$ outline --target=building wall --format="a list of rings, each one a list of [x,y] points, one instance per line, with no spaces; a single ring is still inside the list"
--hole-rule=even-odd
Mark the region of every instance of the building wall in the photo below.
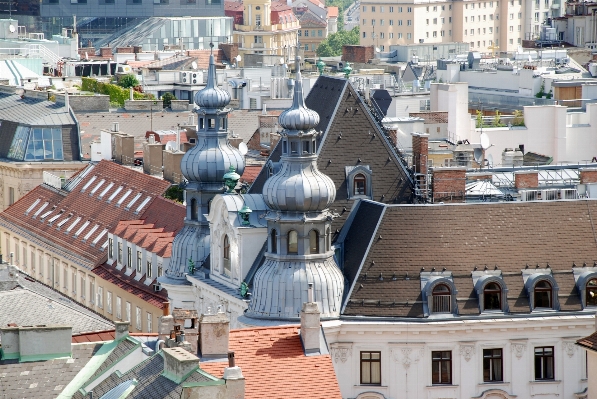
[[[597,352],[591,351],[587,351],[587,369],[592,371],[592,373],[588,375],[588,393],[591,394],[597,392],[597,376],[593,370],[597,370]]]
[[[298,30],[298,33],[301,46],[304,50],[305,57],[315,57],[317,48],[318,48],[322,41],[326,39],[328,35],[328,31],[327,26],[325,27],[318,26],[312,25],[301,25],[301,29]]]
[[[429,321],[424,323],[336,321],[322,322],[343,397],[348,398],[358,398],[361,393],[380,393],[379,398],[477,398],[497,397],[509,399],[538,397],[547,398],[574,398],[574,393],[582,392],[587,385],[586,376],[585,351],[575,346],[575,340],[593,332],[594,317],[592,313],[587,315],[517,319],[491,319],[468,321]],[[555,354],[555,380],[543,382],[534,379],[534,347],[553,346]],[[381,385],[360,384],[360,351],[381,351]],[[483,349],[501,348],[503,356],[503,383],[486,383],[483,379]],[[452,361],[452,385],[432,385],[432,351],[451,351]],[[488,396],[493,388],[505,391],[503,396]]]
[[[469,42],[472,51],[491,52],[490,46],[496,46],[501,51],[513,51],[521,44],[524,33],[524,7],[521,0],[477,1],[454,2],[443,0],[427,2],[420,2],[415,0],[395,2],[388,0],[363,0],[361,4],[361,33],[360,44],[377,46],[383,51],[388,51],[390,45],[420,43]]]

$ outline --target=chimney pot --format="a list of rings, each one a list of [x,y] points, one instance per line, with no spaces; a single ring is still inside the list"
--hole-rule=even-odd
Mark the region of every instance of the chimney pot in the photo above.
[[[231,352],[228,352],[228,357],[229,367],[235,367],[235,353],[233,351],[229,351]]]
[[[310,303],[314,302],[313,287],[313,283],[309,283],[308,286],[308,302]]]
[[[165,301],[164,303],[163,301],[163,316],[167,316],[170,315],[170,303],[169,301]],[[154,136],[149,136],[152,137]]]

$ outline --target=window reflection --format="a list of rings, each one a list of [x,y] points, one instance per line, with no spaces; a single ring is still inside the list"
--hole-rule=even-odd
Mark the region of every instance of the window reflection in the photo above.
[[[33,161],[40,160],[63,160],[63,148],[62,137],[60,128],[34,128],[19,126],[16,131],[8,155],[9,158],[17,160]]]

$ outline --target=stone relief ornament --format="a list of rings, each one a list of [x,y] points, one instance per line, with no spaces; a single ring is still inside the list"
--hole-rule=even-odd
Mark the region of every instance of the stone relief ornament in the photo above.
[[[332,351],[332,355],[336,363],[340,362],[345,363],[352,353],[352,348],[349,346],[332,346],[331,351]]]
[[[460,354],[464,357],[467,362],[472,358],[473,354],[475,354],[476,350],[474,345],[460,345]]]
[[[566,354],[570,357],[572,357],[575,353],[576,349],[576,345],[575,342],[564,342],[564,347]]]
[[[526,344],[522,343],[513,343],[511,344],[512,348],[512,352],[515,353],[516,357],[520,359],[522,357],[523,353],[526,348]]]

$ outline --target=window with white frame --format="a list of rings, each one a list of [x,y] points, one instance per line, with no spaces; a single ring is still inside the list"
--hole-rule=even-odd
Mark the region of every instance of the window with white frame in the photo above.
[[[148,333],[152,333],[152,314],[148,312],[147,313],[147,331]]]
[[[117,319],[122,320],[122,299],[118,296],[117,295],[116,302],[116,315]]]
[[[141,308],[137,307],[136,308],[136,329],[139,331],[143,330],[142,329],[142,312]]]
[[[126,317],[125,321],[128,321],[129,323],[132,321],[131,318],[131,303],[127,301],[125,305],[125,313]]]
[[[112,293],[108,291],[107,290],[106,299],[106,305],[107,311],[109,314],[113,314],[112,299]]]

